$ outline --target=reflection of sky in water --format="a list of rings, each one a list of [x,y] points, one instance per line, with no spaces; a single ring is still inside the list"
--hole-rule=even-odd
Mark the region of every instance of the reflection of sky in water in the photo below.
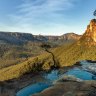
[[[91,72],[96,73],[96,63],[91,63],[86,61],[82,61],[81,64],[83,69]]]
[[[57,80],[59,77],[58,70],[54,70],[49,73],[48,74],[44,74],[44,76],[42,76],[46,79],[46,83],[39,83],[33,84],[27,87],[26,87],[18,92],[16,96],[28,96],[33,94],[36,93],[40,92],[45,89],[49,87],[50,85],[51,87],[52,82],[49,81],[52,81]],[[37,77],[37,79],[38,79],[38,78]],[[44,80],[44,82],[45,82],[45,81]]]
[[[51,85],[47,83],[35,83],[37,84],[33,84],[27,87],[26,87],[18,92],[16,96],[30,96],[28,95],[32,96],[32,94],[40,92],[44,89],[49,87]]]
[[[46,75],[45,78],[49,80],[53,81],[59,78],[58,70],[53,70],[51,73]]]
[[[54,70],[49,73],[45,73],[43,76],[43,78],[47,79],[46,80],[46,84],[44,79],[44,81],[41,82],[43,83],[37,82],[36,84],[32,84],[32,85],[26,87],[18,92],[16,96],[31,96],[32,94],[40,92],[45,89],[49,87],[49,85],[50,87],[53,81],[58,79],[58,78],[63,76],[66,75],[72,75],[78,78],[85,80],[92,80],[92,76],[96,79],[94,75],[91,73],[84,70],[84,68],[90,65],[92,65],[94,67],[92,63],[89,63],[85,61],[81,61],[82,65],[82,69],[81,67],[80,69],[76,67],[72,69],[71,68],[68,72],[61,74],[60,75],[60,71],[56,70]]]
[[[16,96],[28,96],[33,94],[36,93],[40,92],[46,88],[49,88],[47,87],[51,86],[52,82],[49,81],[53,81],[57,79],[58,79],[59,75],[58,74],[58,70],[54,70],[50,72],[51,73],[46,74],[45,73],[43,77],[46,79],[46,83],[44,83],[45,81],[43,83],[39,83],[33,84],[27,87],[26,87],[18,92]],[[37,79],[38,79],[38,78],[37,77]]]
[[[90,73],[83,70],[80,70],[79,68],[75,68],[70,70],[65,74],[68,75],[72,75],[78,78],[85,80],[92,80],[92,78],[93,74]]]

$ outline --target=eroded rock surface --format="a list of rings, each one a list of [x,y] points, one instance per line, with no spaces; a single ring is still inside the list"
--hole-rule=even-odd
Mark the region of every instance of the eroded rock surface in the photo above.
[[[55,85],[41,92],[42,93],[31,95],[34,96],[96,96],[96,81],[86,81],[78,82],[77,80],[75,81],[74,82],[75,78],[73,81],[73,78],[71,82],[71,80],[66,80],[65,78],[65,81],[63,77],[63,80],[60,81],[59,79],[59,82],[55,83]]]

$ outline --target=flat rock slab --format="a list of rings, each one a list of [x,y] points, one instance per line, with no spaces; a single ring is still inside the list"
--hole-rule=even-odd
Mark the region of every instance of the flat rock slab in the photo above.
[[[85,82],[79,82],[69,81],[67,82],[61,82],[60,84],[60,82],[51,87],[46,89],[40,93],[32,95],[33,96],[96,96],[96,88],[93,86],[96,86],[96,85],[93,84],[96,84],[96,81],[85,81],[87,82],[83,81]]]

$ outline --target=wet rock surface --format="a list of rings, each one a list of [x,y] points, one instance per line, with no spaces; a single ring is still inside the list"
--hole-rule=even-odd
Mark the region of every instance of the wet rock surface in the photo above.
[[[96,81],[85,81],[81,82],[73,81],[69,80],[71,81],[67,80],[69,81],[64,82],[66,81],[62,82],[64,81],[60,81],[56,83],[55,84],[55,85],[41,92],[42,93],[31,95],[34,96],[96,96],[96,88],[93,86],[96,86]]]
[[[38,73],[36,75],[36,72],[33,76],[33,74],[27,74],[18,79],[8,80],[9,81],[0,82],[0,96],[16,96],[16,93],[23,88],[31,84],[33,84],[39,81],[44,81],[44,78],[40,75],[43,75]]]
[[[79,64],[81,66],[75,65],[76,66],[71,67],[66,67],[65,69],[65,67],[58,70],[53,70],[50,74],[50,72],[46,73],[46,75],[48,75],[48,77],[45,78],[41,75],[44,75],[45,73],[42,72],[38,74],[39,73],[31,74],[27,74],[23,76],[18,79],[9,80],[4,82],[0,82],[0,96],[16,96],[16,93],[27,86],[38,83],[39,82],[46,82],[50,77],[53,81],[53,85],[50,87],[46,89],[40,93],[34,94],[31,96],[96,96],[96,81],[94,80],[83,80],[79,78],[75,77],[78,75],[75,76],[69,75],[70,72],[72,72],[73,69],[74,72],[78,72],[80,70],[86,70],[88,71],[89,70],[92,74],[93,72],[93,70],[91,70],[95,66],[96,66],[95,64],[93,67],[93,63],[91,64],[89,61],[89,63],[85,61],[83,61],[79,62]],[[88,69],[88,65],[89,67],[91,66],[92,64],[92,66],[90,70]],[[65,74],[67,71],[71,71],[68,73],[69,74]],[[74,67],[77,68],[79,68],[79,70],[78,69],[75,69],[75,71],[74,70]],[[54,78],[54,73],[57,76],[55,77]],[[58,76],[60,77],[58,80]],[[49,75],[47,74],[49,73]],[[80,77],[82,77],[81,75]]]
[[[53,86],[46,89],[40,93],[32,95],[33,96],[96,96],[96,81],[94,80],[83,80],[74,76],[70,75],[65,75],[67,76],[63,76],[59,79],[55,81]],[[84,61],[79,62],[81,70],[86,70],[86,71],[91,73],[95,75],[94,76],[96,75],[94,74],[96,70],[95,71],[96,65],[96,64],[93,64],[93,62],[87,62],[86,60]],[[77,67],[79,67],[78,65]]]

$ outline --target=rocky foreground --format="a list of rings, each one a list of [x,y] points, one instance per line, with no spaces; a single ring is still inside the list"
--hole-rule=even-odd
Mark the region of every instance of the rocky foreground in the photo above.
[[[39,73],[41,74],[38,73],[33,74],[35,75],[31,74],[27,74],[21,77],[21,78],[9,80],[8,81],[0,82],[0,96],[16,96],[16,93],[21,89],[31,84],[33,84],[39,81],[44,81],[45,80],[41,75],[43,74]]]
[[[63,75],[65,76],[61,76],[60,79],[56,80],[53,82],[53,86],[50,87],[46,89],[40,93],[38,93],[31,96],[96,96],[96,80],[92,80],[88,81],[77,78],[71,75]],[[47,79],[42,76],[44,72],[40,72],[40,73],[29,74],[25,74],[25,75],[17,79],[7,80],[9,81],[0,82],[0,96],[16,96],[16,93],[23,88],[27,86],[41,81],[41,82],[46,81],[46,80]],[[73,68],[77,66],[78,67],[83,68],[85,71],[85,67],[87,71],[88,68],[88,71],[92,72],[92,73],[95,72],[95,68],[93,72],[93,67],[96,65],[93,66],[93,62],[92,65],[89,61],[89,63],[86,61],[81,61],[81,64],[79,61],[79,64],[72,67],[65,68],[65,67],[61,69],[59,69],[59,72],[63,73],[62,74]],[[90,70],[89,71],[89,66],[90,66]]]
[[[32,95],[33,96],[96,96],[96,81],[84,81],[80,79],[70,76],[66,76],[54,82],[54,85],[46,89],[40,93]],[[0,91],[1,92],[0,96],[16,96],[16,92],[22,88],[26,86],[28,86],[28,84],[31,84],[35,82],[31,79],[37,80],[35,79],[40,77],[40,78],[39,82],[41,80],[42,82],[43,78],[42,79],[39,75],[32,78],[31,74],[29,77],[23,80],[22,79],[17,81],[17,82],[12,81],[3,83],[0,83],[0,86],[2,85],[2,87],[0,87]],[[28,80],[29,78],[29,82]],[[38,83],[38,80],[37,81]]]
[[[45,90],[40,93],[32,95],[33,96],[96,96],[96,81],[83,81],[79,79],[77,79],[74,77],[70,77],[72,76],[68,77],[65,77],[57,81],[54,85],[54,86],[51,87]]]

